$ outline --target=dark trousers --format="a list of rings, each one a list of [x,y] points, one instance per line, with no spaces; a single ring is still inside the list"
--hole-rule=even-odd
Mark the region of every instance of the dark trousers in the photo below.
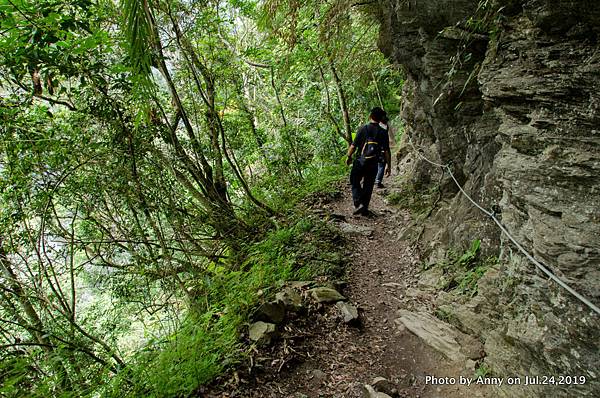
[[[367,210],[369,206],[378,169],[378,164],[375,162],[369,164],[361,165],[358,160],[354,160],[350,176],[350,181],[352,188],[352,196],[355,208],[362,204],[365,210]]]
[[[378,184],[381,184],[383,180],[386,164],[385,160],[382,162],[378,162],[378,169],[376,178],[375,182]]]

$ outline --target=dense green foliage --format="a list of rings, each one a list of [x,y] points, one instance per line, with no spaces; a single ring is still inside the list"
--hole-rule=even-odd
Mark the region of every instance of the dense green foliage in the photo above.
[[[0,370],[0,396],[168,396],[189,394],[245,355],[239,337],[261,289],[266,295],[281,281],[339,271],[339,240],[326,226],[299,213],[296,204],[310,193],[326,191],[346,172],[340,161],[350,135],[365,119],[368,109],[376,104],[397,110],[401,78],[374,48],[378,23],[344,2],[258,2],[241,0],[188,2],[152,0],[114,2],[102,0],[0,0]]]

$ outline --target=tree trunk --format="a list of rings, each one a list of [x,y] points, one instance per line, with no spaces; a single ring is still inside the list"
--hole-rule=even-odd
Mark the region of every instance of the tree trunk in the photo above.
[[[320,63],[318,63],[318,67],[323,84],[326,96],[326,113],[328,117],[333,125],[337,134],[338,135],[347,141],[347,137],[341,129],[331,111],[331,101],[328,87],[327,82],[325,78],[325,74],[322,67]]]
[[[25,293],[23,288],[14,271],[2,244],[0,237],[0,269],[9,286],[26,316],[29,325],[21,325],[28,330],[32,337],[44,350],[49,357],[54,355],[54,347],[48,336],[44,331],[44,326],[41,319],[33,305]],[[58,358],[50,361],[55,368],[62,388],[66,391],[70,390],[71,382],[66,369],[60,359]]]
[[[291,151],[293,158],[296,172],[299,178],[303,178],[302,172],[300,166],[299,156],[298,155],[296,146],[291,139],[290,134],[288,129],[288,125],[283,106],[275,81],[274,69],[272,65],[270,69],[271,85],[275,94],[283,124],[283,138],[287,141]]]
[[[331,57],[328,57],[328,63],[332,74],[334,78],[334,82],[336,87],[339,102],[342,112],[345,131],[346,135],[345,137],[348,144],[352,144],[352,133],[351,129],[349,112],[347,104],[345,92],[343,86]]]

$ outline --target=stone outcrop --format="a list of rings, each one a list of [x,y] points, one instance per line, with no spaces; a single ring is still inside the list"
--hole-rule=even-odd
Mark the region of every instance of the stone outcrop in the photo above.
[[[587,379],[586,385],[512,388],[505,393],[514,396],[599,396],[600,383],[596,365],[600,350],[600,317],[540,273],[499,232],[496,226],[461,194],[447,171],[420,158],[416,151],[435,163],[448,164],[459,183],[473,199],[488,209],[495,207],[508,231],[531,253],[577,290],[600,305],[600,45],[600,3],[592,0],[553,1],[549,0],[380,0],[374,13],[381,22],[379,47],[395,63],[401,65],[407,75],[403,90],[404,150],[399,166],[408,183],[418,190],[439,187],[441,198],[420,237],[427,262],[439,260],[448,248],[466,248],[473,239],[481,239],[484,255],[498,254],[501,264],[479,280],[479,294],[463,304],[444,303],[459,328],[484,338],[488,364],[497,375],[584,375]]]

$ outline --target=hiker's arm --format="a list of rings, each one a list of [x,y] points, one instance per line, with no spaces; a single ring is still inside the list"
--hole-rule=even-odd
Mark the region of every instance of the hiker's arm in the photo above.
[[[346,164],[349,165],[352,163],[352,156],[355,152],[356,148],[362,146],[364,140],[363,135],[365,134],[363,128],[362,128],[360,129],[359,129],[354,140],[350,145],[348,149],[347,156]]]
[[[391,157],[390,150],[386,150],[384,153],[385,160],[387,165],[386,172],[386,176],[390,176],[391,172]]]
[[[352,156],[355,151],[355,147],[354,144],[351,144],[349,148],[347,153],[347,157],[346,164],[349,165],[352,163]]]

